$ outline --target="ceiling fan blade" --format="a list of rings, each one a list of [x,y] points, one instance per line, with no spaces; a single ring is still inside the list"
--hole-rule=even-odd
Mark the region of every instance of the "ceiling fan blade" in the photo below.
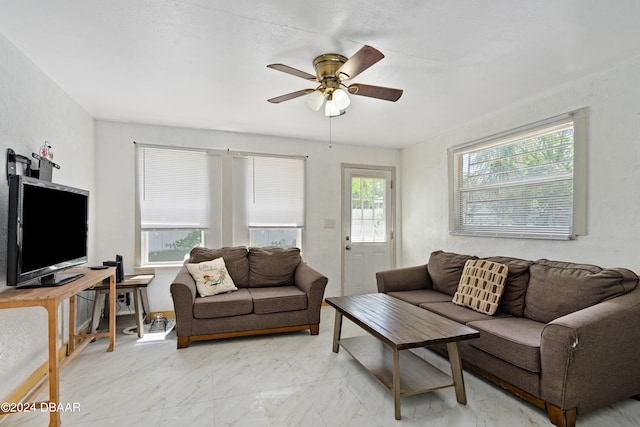
[[[379,61],[384,58],[384,55],[379,51],[371,46],[365,45],[342,65],[336,72],[336,76],[341,80],[348,80],[353,78]]]
[[[380,99],[394,102],[398,100],[403,94],[403,90],[399,89],[390,88],[370,85],[362,84],[353,84],[348,87],[348,92],[354,95],[365,96]]]
[[[283,95],[269,99],[268,98],[268,102],[273,103],[280,103],[286,101],[314,92],[314,89],[305,89]]]
[[[295,76],[300,77],[307,80],[315,81],[317,80],[316,76],[311,74],[294,68],[283,64],[268,64],[267,67],[275,70],[294,75]]]

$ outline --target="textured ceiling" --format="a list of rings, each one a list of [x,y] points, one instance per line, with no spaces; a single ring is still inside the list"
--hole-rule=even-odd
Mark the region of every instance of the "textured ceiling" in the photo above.
[[[513,102],[640,55],[640,2],[633,0],[524,0],[428,0],[412,1],[366,0],[314,1],[292,0],[252,1],[178,0],[0,0],[0,32],[93,116],[100,119],[255,133],[328,141],[329,119],[308,109],[303,97],[279,104],[269,104],[266,99],[313,86],[302,79],[266,68],[268,63],[282,63],[314,74],[312,60],[320,54],[334,52],[350,57],[364,44],[375,46],[387,57],[349,82],[404,88],[404,96],[396,103],[355,96],[345,115],[331,119],[333,143],[401,147],[414,144]]]

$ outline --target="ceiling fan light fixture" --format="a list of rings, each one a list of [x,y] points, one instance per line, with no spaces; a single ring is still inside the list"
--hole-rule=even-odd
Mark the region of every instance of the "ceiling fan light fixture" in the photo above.
[[[318,111],[321,107],[324,101],[325,96],[324,92],[319,89],[317,89],[310,93],[307,97],[307,103],[308,107],[314,111]]]
[[[332,99],[336,107],[340,110],[345,110],[349,106],[351,101],[345,90],[338,88],[333,91],[332,95]]]
[[[366,45],[349,58],[339,54],[333,53],[322,54],[314,59],[313,64],[316,74],[315,76],[311,74],[283,64],[270,64],[266,66],[272,69],[319,83],[315,89],[304,89],[269,99],[266,101],[276,104],[307,95],[307,105],[314,111],[319,111],[325,102],[325,115],[331,117],[338,116],[344,114],[351,101],[349,95],[355,95],[395,102],[402,96],[403,91],[399,89],[355,83],[346,86],[343,81],[352,79],[384,58],[383,54],[373,47]]]

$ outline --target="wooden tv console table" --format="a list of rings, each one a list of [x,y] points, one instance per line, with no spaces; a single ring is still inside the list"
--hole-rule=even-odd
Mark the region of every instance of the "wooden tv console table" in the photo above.
[[[74,268],[64,272],[74,274],[81,273],[85,275],[62,286],[25,289],[10,289],[0,293],[0,309],[35,307],[42,307],[47,311],[48,319],[48,370],[49,402],[54,403],[57,407],[60,403],[59,372],[66,366],[95,338],[102,337],[109,337],[108,353],[114,350],[115,342],[115,267],[110,267],[102,270],[92,270],[88,268]],[[76,312],[75,295],[97,284],[102,283],[105,278],[110,280],[110,306],[109,331],[104,333],[76,335],[76,326],[75,322]],[[59,303],[69,298],[69,332],[66,356],[59,364],[57,342],[58,344]],[[27,395],[24,401],[31,402],[40,393],[47,383],[43,382]],[[60,413],[56,411],[50,411],[50,426],[57,426],[61,424]]]

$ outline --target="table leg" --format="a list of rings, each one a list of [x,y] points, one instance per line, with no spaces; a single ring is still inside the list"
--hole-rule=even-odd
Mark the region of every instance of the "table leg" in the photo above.
[[[341,335],[342,321],[343,317],[341,313],[337,310],[336,311],[334,326],[333,347],[333,353],[338,353],[339,349],[339,342]]]
[[[48,355],[49,359],[48,364],[49,373],[48,377],[49,391],[49,402],[53,403],[57,406],[60,402],[59,379],[59,368],[57,355],[58,327],[58,306],[57,301],[50,299],[46,303],[46,308],[48,315]],[[60,413],[57,411],[50,411],[50,421],[49,426],[58,426],[61,424]]]
[[[134,290],[134,309],[136,317],[137,327],[137,334],[141,339],[144,335],[143,311],[142,304],[142,299],[140,293],[140,288]]]
[[[105,304],[105,291],[97,290],[95,293],[93,308],[93,313],[91,323],[91,328],[90,333],[93,334],[97,333],[97,331],[100,321],[102,309],[104,308]]]
[[[399,351],[396,347],[393,350],[393,395],[394,399],[395,419],[400,421],[401,417],[401,409],[400,398],[401,400],[400,391],[401,391],[400,384],[400,372],[399,355]]]
[[[143,287],[139,289],[141,295],[143,311],[144,315],[143,316],[143,322],[147,320],[150,322],[151,321],[150,316],[150,307],[148,299],[147,288]],[[146,318],[149,317],[149,319]]]
[[[69,299],[69,328],[68,335],[67,356],[71,354],[75,351],[76,339],[75,335],[76,329],[75,331],[76,303],[76,299],[75,295],[71,295]]]
[[[115,346],[115,339],[116,317],[115,309],[116,307],[116,288],[115,275],[111,275],[109,278],[110,282],[109,299],[109,346],[106,352],[112,352]]]
[[[462,404],[466,404],[467,402],[465,387],[462,369],[462,365],[457,342],[447,343],[447,350],[449,355],[449,359],[451,367],[457,401]]]

